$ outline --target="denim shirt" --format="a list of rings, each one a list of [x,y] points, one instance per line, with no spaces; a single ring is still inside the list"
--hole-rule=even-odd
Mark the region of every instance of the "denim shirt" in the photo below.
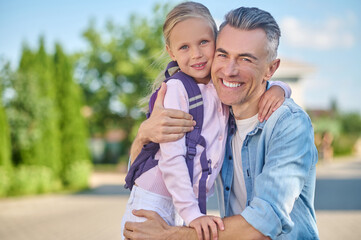
[[[258,124],[255,129],[247,134],[242,147],[241,156],[247,194],[246,208],[241,214],[249,224],[265,235],[275,239],[318,239],[318,233],[315,216],[314,205],[315,183],[316,178],[315,167],[318,157],[316,148],[314,144],[314,132],[308,115],[290,99],[286,99],[282,106],[274,112],[268,120]],[[236,124],[232,114],[229,119],[228,136],[225,157],[221,172],[221,177],[218,177],[216,187],[222,217],[230,215],[230,193],[232,189],[234,168],[231,143],[236,130]]]

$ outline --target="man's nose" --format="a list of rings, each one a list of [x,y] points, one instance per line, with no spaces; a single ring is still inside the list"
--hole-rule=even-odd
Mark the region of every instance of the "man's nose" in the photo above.
[[[232,61],[227,62],[224,68],[224,74],[227,76],[234,76],[238,74],[238,68],[237,64],[234,60],[230,60]]]

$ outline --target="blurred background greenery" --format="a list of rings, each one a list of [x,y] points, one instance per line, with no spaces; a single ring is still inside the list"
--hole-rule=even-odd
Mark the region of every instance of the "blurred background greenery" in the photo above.
[[[0,61],[0,147],[0,197],[8,196],[34,194],[84,189],[88,187],[88,179],[94,168],[106,171],[116,168],[125,172],[129,148],[140,124],[145,118],[138,104],[138,100],[147,94],[151,82],[163,67],[166,61],[160,57],[163,49],[162,25],[165,14],[170,8],[169,4],[158,5],[154,6],[152,18],[138,15],[131,15],[126,24],[118,24],[109,20],[103,29],[97,29],[92,20],[82,35],[87,45],[87,50],[66,55],[60,43],[56,43],[53,52],[47,51],[45,47],[46,36],[40,36],[37,47],[33,48],[24,43],[22,47],[22,55],[16,69],[12,69],[9,62],[5,60]],[[335,101],[328,110],[319,111],[313,110],[308,111],[315,127],[315,140],[322,160],[329,161],[335,156],[352,155],[360,150],[361,120],[359,113],[340,112]]]

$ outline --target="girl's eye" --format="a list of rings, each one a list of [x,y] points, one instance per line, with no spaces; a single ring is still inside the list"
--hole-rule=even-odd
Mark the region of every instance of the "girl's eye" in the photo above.
[[[201,45],[205,44],[209,42],[208,40],[202,40],[201,43]]]
[[[180,47],[181,50],[186,49],[188,49],[188,46],[186,45],[184,45]]]

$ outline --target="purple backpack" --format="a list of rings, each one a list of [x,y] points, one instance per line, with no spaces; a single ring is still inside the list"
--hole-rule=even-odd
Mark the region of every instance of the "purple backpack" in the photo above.
[[[208,160],[206,154],[206,142],[201,133],[203,122],[203,117],[204,111],[202,95],[198,86],[194,79],[180,71],[171,76],[169,74],[168,69],[178,66],[177,62],[173,61],[169,63],[165,72],[166,80],[163,81],[166,82],[170,79],[179,79],[183,84],[187,92],[189,101],[189,112],[193,117],[196,122],[196,125],[193,131],[186,133],[186,143],[187,151],[185,157],[185,159],[192,185],[193,185],[193,169],[194,163],[193,161],[196,154],[196,145],[201,145],[204,149],[201,154],[200,161],[202,169],[202,174],[199,183],[198,203],[200,210],[203,214],[206,214],[206,183],[208,175],[211,174],[211,160]],[[140,153],[131,166],[125,179],[125,188],[129,188],[131,190],[136,179],[143,173],[154,167],[158,164],[158,160],[154,158],[160,147],[158,143],[151,142],[145,145],[144,145]],[[157,96],[158,89],[151,97],[149,103],[149,113],[147,114],[147,118],[150,116]]]

